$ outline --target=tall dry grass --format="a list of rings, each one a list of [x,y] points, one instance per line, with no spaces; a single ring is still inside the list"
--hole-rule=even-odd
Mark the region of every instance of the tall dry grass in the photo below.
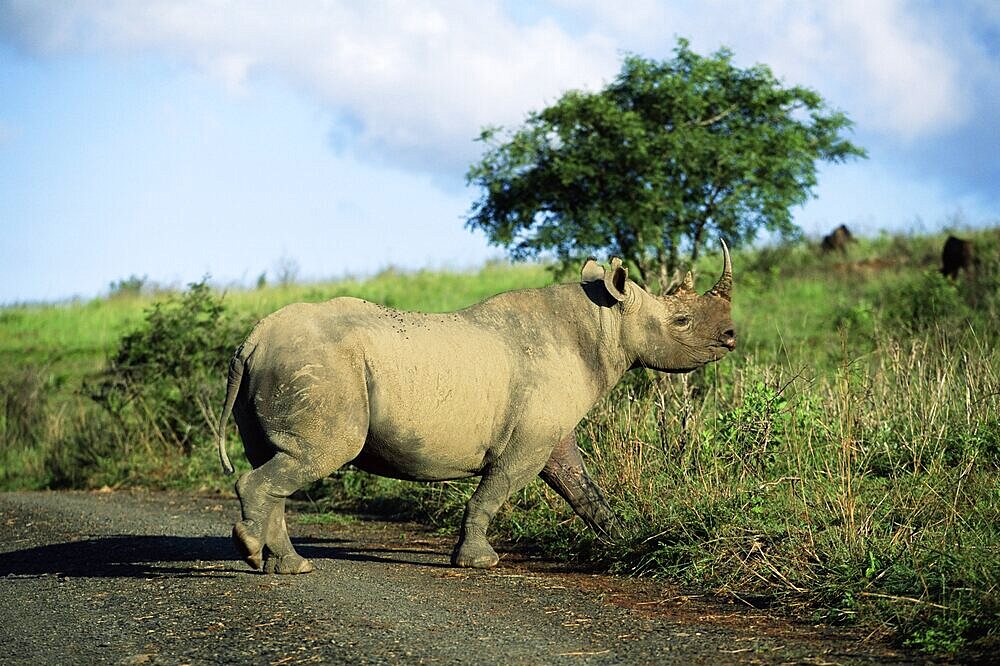
[[[904,636],[912,644],[931,651],[953,650],[976,640],[994,640],[1000,617],[1000,526],[997,474],[1000,469],[1000,354],[972,331],[934,330],[906,341],[879,335],[873,351],[857,359],[846,354],[832,372],[807,374],[802,367],[775,368],[745,357],[729,372],[709,369],[699,381],[644,379],[622,387],[584,423],[582,439],[595,475],[603,481],[625,523],[628,540],[598,555],[627,572],[669,576],[700,591],[709,590],[757,605],[777,604],[832,621],[863,620]]]

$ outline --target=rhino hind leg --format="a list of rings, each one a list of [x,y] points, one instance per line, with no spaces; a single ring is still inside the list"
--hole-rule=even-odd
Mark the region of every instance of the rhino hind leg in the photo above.
[[[234,526],[232,535],[233,541],[243,558],[253,569],[272,574],[297,574],[313,572],[314,567],[310,561],[300,556],[294,549],[291,543],[284,520],[284,499],[276,503],[264,525],[262,539],[255,534],[254,523],[243,519]]]
[[[586,470],[573,432],[558,443],[540,474],[542,480],[568,502],[578,516],[603,540],[616,540],[619,535],[618,523],[614,513],[604,496],[600,488],[591,478]]]
[[[281,574],[297,574],[313,572],[314,567],[310,561],[300,556],[295,550],[291,543],[288,533],[284,515],[285,501],[281,499],[272,510],[265,528],[264,565],[264,573]]]
[[[284,517],[285,499],[295,491],[311,482],[328,475],[350,460],[352,456],[337,458],[325,456],[324,464],[317,464],[316,460],[305,461],[280,449],[266,462],[241,476],[236,485],[236,490],[242,506],[242,518],[233,528],[233,541],[244,560],[253,568],[267,573],[286,574],[308,573],[314,569],[313,564],[298,554],[291,543]]]
[[[299,574],[312,572],[315,568],[310,561],[300,556],[291,544],[284,518],[284,500],[280,500],[274,506],[264,524],[262,541],[254,534],[253,523],[245,520],[238,522],[233,529],[233,541],[246,562],[253,568],[269,574]]]

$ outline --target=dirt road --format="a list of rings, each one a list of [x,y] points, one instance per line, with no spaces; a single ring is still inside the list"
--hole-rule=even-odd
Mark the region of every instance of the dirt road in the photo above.
[[[319,571],[300,577],[259,575],[236,558],[227,534],[239,511],[234,500],[181,495],[115,492],[111,493],[13,493],[0,495],[0,664],[181,664],[248,663],[273,665],[307,663],[392,664],[396,663],[519,664],[782,663],[912,663],[913,656],[820,628],[778,620],[751,609],[687,599],[658,584],[569,571],[549,562],[507,555],[497,569],[485,572],[453,569],[447,562],[452,541],[415,526],[362,520],[346,525],[305,525],[290,517],[289,526],[300,552],[314,561]]]

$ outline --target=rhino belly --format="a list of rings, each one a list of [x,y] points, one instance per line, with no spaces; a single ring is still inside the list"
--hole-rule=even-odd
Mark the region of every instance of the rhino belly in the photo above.
[[[415,481],[445,481],[453,479],[462,479],[480,474],[490,458],[493,444],[478,428],[469,427],[469,423],[458,424],[450,423],[400,423],[382,419],[373,419],[369,426],[364,448],[353,462],[356,467],[373,474]]]

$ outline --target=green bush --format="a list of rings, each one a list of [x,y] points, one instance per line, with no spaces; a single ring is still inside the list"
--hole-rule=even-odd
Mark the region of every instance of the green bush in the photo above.
[[[29,474],[40,455],[41,449],[46,445],[50,430],[51,406],[50,397],[53,387],[52,375],[43,368],[30,364],[4,372],[0,377],[0,488],[16,486],[18,477]]]
[[[138,276],[133,274],[126,278],[111,282],[109,286],[109,298],[125,298],[129,297],[134,298],[139,296],[147,285],[148,280],[146,276]]]
[[[702,434],[702,441],[708,455],[715,455],[733,464],[737,463],[751,469],[758,471],[769,467],[774,459],[775,449],[786,435],[786,425],[789,418],[787,401],[778,389],[759,381],[746,387],[740,404],[721,414],[712,428],[706,429]]]
[[[71,426],[46,453],[44,466],[47,477],[46,485],[50,488],[83,488],[116,485],[128,476],[126,467],[133,451],[129,450],[134,441],[106,411],[86,407],[73,415]],[[152,460],[158,458],[151,450],[145,450],[145,458]],[[137,441],[146,441],[140,436]]]
[[[225,386],[225,369],[233,351],[248,329],[248,322],[227,315],[220,296],[215,295],[204,280],[190,285],[187,291],[156,303],[146,312],[143,323],[134,331],[124,336],[103,373],[91,387],[91,397],[124,427],[136,427],[153,432],[163,443],[190,453],[194,442],[210,440],[216,427],[214,410],[223,402]]]
[[[915,333],[929,330],[935,327],[962,329],[973,313],[954,282],[943,276],[936,270],[928,270],[914,278],[901,281],[884,289],[881,295],[882,318],[886,324],[893,329],[906,332]]]
[[[0,445],[5,450],[14,450],[31,448],[43,440],[46,434],[48,400],[50,389],[49,375],[41,368],[31,365],[27,365],[0,376]]]
[[[987,236],[976,244],[976,261],[971,271],[962,273],[956,283],[957,289],[969,306],[985,321],[995,321],[1000,313],[1000,239]]]

